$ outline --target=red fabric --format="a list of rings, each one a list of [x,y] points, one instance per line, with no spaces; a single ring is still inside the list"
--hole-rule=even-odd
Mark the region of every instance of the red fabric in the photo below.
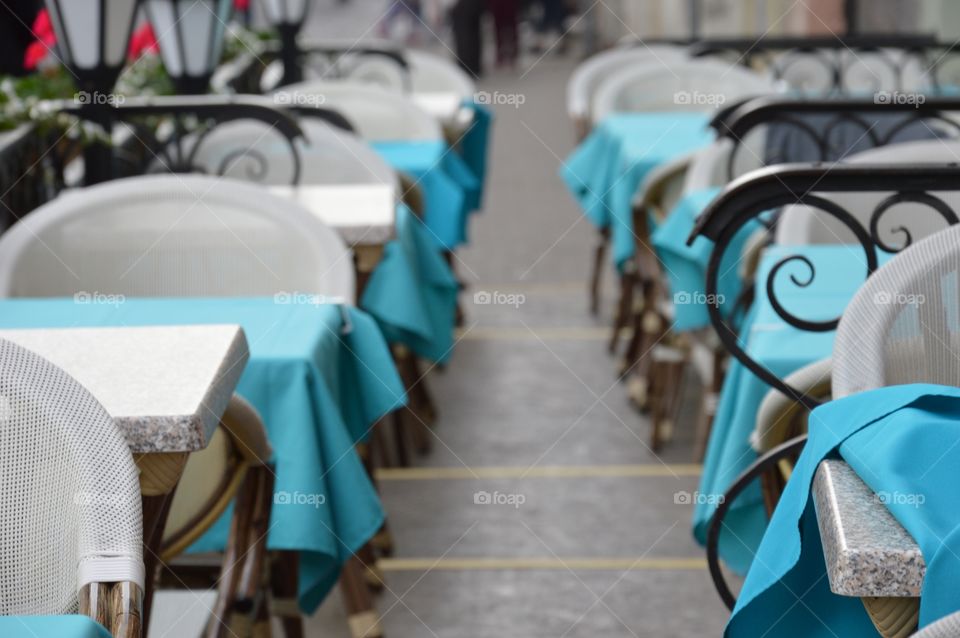
[[[145,53],[157,53],[159,49],[158,43],[154,31],[149,23],[145,23],[132,34],[128,51],[128,59],[132,61],[140,57]]]
[[[29,45],[25,51],[24,62],[24,68],[28,70],[34,70],[43,60],[56,45],[56,37],[48,11],[43,8],[36,17],[32,26],[32,31],[37,40]]]
[[[248,0],[234,0],[234,8],[238,11],[246,11],[249,9],[250,1]]]

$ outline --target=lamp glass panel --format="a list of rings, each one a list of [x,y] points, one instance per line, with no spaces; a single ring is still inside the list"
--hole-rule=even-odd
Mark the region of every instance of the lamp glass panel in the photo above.
[[[106,8],[104,60],[105,66],[114,67],[122,66],[126,59],[133,19],[138,6],[137,0],[100,0]],[[89,3],[75,0],[60,0],[64,4],[84,5]]]
[[[70,51],[69,55],[71,64],[80,69],[91,69],[97,67],[100,57],[100,20],[101,2],[97,0],[61,0],[47,3],[51,10],[51,16],[56,13],[57,17],[52,21],[55,27],[60,52],[64,51],[69,44]],[[61,56],[66,63],[67,56]]]
[[[172,77],[179,77],[183,74],[184,70],[178,38],[178,27],[173,3],[168,0],[148,0],[146,6],[148,17],[158,41],[161,56],[167,73]]]
[[[309,0],[287,0],[287,10],[288,22],[296,24],[302,23],[306,17],[309,7]]]
[[[285,23],[285,0],[263,0],[263,7],[268,21],[273,25],[277,25]]]
[[[47,6],[53,28],[56,35],[57,44],[56,45],[56,55],[63,64],[67,65],[71,64],[71,55],[64,36],[64,29],[59,12],[59,8],[55,2],[47,2]]]
[[[202,76],[212,68],[212,64],[208,58],[210,38],[213,32],[212,27],[216,19],[213,13],[212,3],[193,0],[179,2],[183,16],[178,26],[181,30],[185,51],[186,73],[192,76]]]
[[[223,54],[224,42],[224,38],[228,23],[231,17],[233,8],[233,0],[214,0],[215,9],[216,11],[212,34],[214,45],[212,53],[213,57],[209,62],[211,71],[220,61]]]

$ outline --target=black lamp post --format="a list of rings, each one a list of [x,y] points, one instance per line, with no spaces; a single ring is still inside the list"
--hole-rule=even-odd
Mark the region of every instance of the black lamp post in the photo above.
[[[156,34],[165,69],[175,85],[179,93],[195,95],[207,93],[210,79],[222,55],[224,36],[233,8],[233,0],[145,0],[145,9]]]
[[[82,108],[82,117],[102,126],[109,136],[111,129],[111,109],[115,98],[110,93],[125,63],[130,39],[140,0],[45,0],[57,39],[58,56],[74,77],[78,90],[76,100]],[[85,182],[90,184],[105,180],[111,175],[111,153],[108,145],[90,144],[85,152]]]
[[[311,4],[311,0],[262,0],[264,11],[267,19],[278,32],[280,36],[282,48],[281,53],[284,70],[282,84],[287,85],[301,81],[303,77],[301,66],[300,51],[297,42],[297,36],[305,21]]]

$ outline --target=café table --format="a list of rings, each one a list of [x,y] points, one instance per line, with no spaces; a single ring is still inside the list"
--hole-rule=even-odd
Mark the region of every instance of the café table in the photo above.
[[[807,287],[796,286],[790,280],[792,275],[805,282],[811,274],[802,263],[789,264],[778,274],[775,289],[778,299],[789,312],[809,320],[826,320],[838,317],[867,277],[866,257],[859,245],[835,245],[771,246],[765,251],[756,274],[756,300],[744,321],[740,336],[741,344],[750,356],[781,378],[805,366],[830,356],[835,332],[804,332],[793,327],[777,314],[766,294],[766,281],[773,266],[786,256],[801,255],[809,259],[817,271]],[[760,404],[770,387],[736,360],[731,360],[724,380],[707,450],[698,493],[706,495],[722,495],[732,483],[758,456],[749,443]],[[725,562],[738,573],[745,573],[766,529],[767,519],[759,487],[755,484],[744,491],[728,511],[720,538],[720,553]],[[694,506],[693,533],[698,542],[704,543],[715,505],[713,499],[703,498]]]
[[[395,223],[398,194],[393,184],[307,184],[292,186],[271,185],[267,189],[275,194],[290,198],[303,206],[327,225],[336,230],[347,245],[353,248],[360,282],[358,288],[362,290],[363,284],[380,262],[386,244],[396,237]]]
[[[602,121],[567,160],[561,171],[561,177],[590,222],[600,229],[610,229],[613,261],[619,266],[633,255],[635,239],[633,231],[632,212],[633,199],[645,176],[657,166],[707,145],[715,138],[708,126],[709,115],[702,113],[651,112],[615,114]]]
[[[64,615],[62,616],[0,616],[0,636],[7,638],[112,638],[111,634],[101,625],[89,617],[78,615]]]
[[[262,298],[130,298],[92,294],[52,299],[9,299],[0,301],[0,328],[29,328],[240,324],[249,344],[249,360],[235,389],[261,413],[274,454],[275,493],[308,495],[309,506],[297,502],[272,508],[268,548],[300,552],[299,604],[303,611],[312,612],[337,580],[341,566],[381,528],[384,518],[379,498],[355,450],[356,443],[366,440],[374,423],[406,402],[404,389],[387,346],[374,320],[363,311],[293,292]],[[222,550],[227,536],[228,519],[223,517],[191,549],[195,551]],[[164,376],[165,383],[177,385],[184,376],[176,370]],[[87,348],[85,358],[96,361],[99,351]],[[182,352],[176,360],[186,365],[191,355]]]
[[[240,326],[224,325],[157,327],[124,327],[92,328],[76,327],[15,330],[0,330],[0,337],[37,353],[75,378],[93,394],[114,420],[129,445],[140,472],[140,485],[143,503],[144,559],[148,575],[154,572],[171,496],[191,453],[206,448],[249,359],[248,342]],[[148,603],[152,580],[148,579]],[[5,328],[17,323],[4,321]]]
[[[445,250],[451,251],[467,242],[467,230],[469,214],[475,210],[480,199],[481,181],[462,157],[444,140],[389,142],[373,142],[372,146],[396,171],[408,175],[416,187],[422,191],[424,199],[423,221],[438,246]]]
[[[891,494],[875,494],[846,462],[840,459],[828,459],[821,462],[815,475],[812,491],[831,591],[844,596],[904,599],[904,604],[918,604],[926,569],[925,561],[920,548],[913,538],[894,517],[883,503]]]
[[[446,131],[463,131],[470,127],[474,119],[474,111],[464,104],[463,96],[455,92],[437,92],[415,92],[410,95],[412,101],[438,121]]]

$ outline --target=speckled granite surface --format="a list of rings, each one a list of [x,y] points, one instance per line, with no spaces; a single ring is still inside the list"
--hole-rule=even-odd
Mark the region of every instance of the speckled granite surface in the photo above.
[[[883,495],[875,494],[846,463],[840,460],[828,460],[821,463],[813,482],[813,494],[831,589],[834,593],[849,596],[919,597],[925,571],[925,563],[919,548],[913,539],[893,517],[883,503]]]
[[[95,396],[116,421],[134,453],[178,452],[199,450],[207,445],[239,380],[249,355],[246,338],[241,328],[235,325],[2,330],[0,336],[37,353],[72,375]]]

